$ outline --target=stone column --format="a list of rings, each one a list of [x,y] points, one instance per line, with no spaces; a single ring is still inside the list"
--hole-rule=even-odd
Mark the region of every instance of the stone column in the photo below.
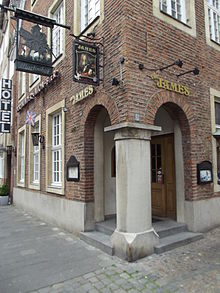
[[[105,131],[115,131],[116,157],[116,199],[117,221],[117,227],[113,234],[111,239],[116,255],[129,261],[133,261],[153,253],[154,246],[158,243],[159,239],[152,226],[151,197],[151,164],[150,147],[151,131],[160,131],[160,127],[139,124],[137,123],[124,123],[110,127],[106,127]]]

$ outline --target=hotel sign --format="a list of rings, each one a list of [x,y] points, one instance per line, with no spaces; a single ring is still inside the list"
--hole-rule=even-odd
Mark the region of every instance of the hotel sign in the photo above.
[[[151,74],[151,79],[155,81],[158,88],[163,89],[174,92],[178,93],[182,95],[188,96],[190,95],[190,91],[189,87],[185,86],[181,84],[169,81],[158,76],[153,74],[152,76]]]
[[[2,79],[1,97],[0,102],[1,109],[0,110],[0,133],[10,133],[11,119],[11,110],[12,92],[12,80],[8,79]]]

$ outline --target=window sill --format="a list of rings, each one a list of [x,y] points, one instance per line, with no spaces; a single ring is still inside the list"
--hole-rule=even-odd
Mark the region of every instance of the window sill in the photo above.
[[[52,193],[63,195],[64,195],[64,190],[63,186],[57,186],[51,185],[47,187],[46,191]]]
[[[40,186],[38,181],[38,183],[31,182],[33,183],[29,184],[29,188],[35,190],[40,190]]]
[[[23,93],[19,98],[18,101],[20,102],[23,98],[24,100],[25,94],[26,93]]]
[[[39,76],[36,80],[29,85],[29,89],[31,90],[40,82],[40,78]]]
[[[167,13],[162,10],[160,10],[160,12],[171,19],[172,19],[185,26],[188,28],[192,29],[192,27],[185,22],[182,21],[178,19],[173,17],[173,16]]]
[[[17,186],[20,187],[25,187],[24,181],[19,181],[18,183],[17,181]]]
[[[64,58],[64,53],[63,52],[61,53],[56,57],[52,63],[53,66],[57,66]]]
[[[220,46],[220,41],[219,43],[216,41],[212,39],[209,40],[214,43],[216,46]]]
[[[88,30],[89,32],[91,27],[92,29],[95,23],[96,24],[100,18],[100,16],[97,16],[95,19],[82,30],[78,37],[82,37]]]

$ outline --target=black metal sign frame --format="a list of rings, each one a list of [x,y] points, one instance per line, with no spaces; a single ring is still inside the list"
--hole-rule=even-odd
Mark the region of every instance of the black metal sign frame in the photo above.
[[[52,75],[53,71],[52,62],[52,34],[53,22],[49,22],[47,18],[45,19],[37,17],[31,20],[28,18],[28,14],[24,14],[23,12],[19,14],[16,9],[17,25],[17,31],[16,54],[16,61],[15,59],[16,70],[31,73],[48,76]],[[46,34],[41,31],[40,25],[50,28],[50,43],[48,46]],[[20,26],[21,19],[30,23],[34,24],[29,31]],[[20,51],[23,50],[23,52]]]
[[[98,86],[100,81],[99,72],[99,47],[90,43],[78,40],[75,40],[73,44],[73,80],[81,83],[95,85],[93,86]]]

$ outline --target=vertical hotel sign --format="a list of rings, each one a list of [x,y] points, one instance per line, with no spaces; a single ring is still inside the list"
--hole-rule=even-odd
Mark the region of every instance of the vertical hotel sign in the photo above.
[[[1,109],[0,110],[0,133],[10,133],[11,117],[11,111],[12,93],[12,80],[8,79],[2,79],[1,97],[0,102]]]

